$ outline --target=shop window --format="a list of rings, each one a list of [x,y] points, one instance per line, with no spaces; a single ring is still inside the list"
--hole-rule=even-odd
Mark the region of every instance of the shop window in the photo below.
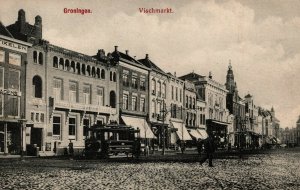
[[[38,60],[40,65],[43,65],[43,53],[41,51],[39,54]]]
[[[4,86],[4,68],[2,67],[0,67],[0,88],[3,88]]]
[[[12,116],[18,117],[19,115],[19,97],[15,96],[8,95],[7,97],[8,99],[6,109],[7,115]]]
[[[76,118],[74,117],[70,117],[69,120],[69,139],[71,139],[75,140],[76,132]]]
[[[59,136],[61,133],[61,117],[59,116],[53,116],[53,135],[55,136]]]
[[[5,52],[1,50],[0,51],[0,62],[5,62]]]
[[[37,59],[38,55],[37,56],[37,51],[33,51],[33,59],[34,63],[37,63]]]
[[[42,81],[41,77],[40,77],[36,75],[36,76],[33,77],[32,84],[33,94],[35,98],[42,98]]]
[[[8,87],[9,89],[19,91],[20,87],[20,72],[17,70],[10,69],[9,72],[9,77],[8,81],[9,79],[8,83],[9,81]]]
[[[9,64],[16,65],[17,66],[21,66],[21,55],[17,54],[9,53]]]

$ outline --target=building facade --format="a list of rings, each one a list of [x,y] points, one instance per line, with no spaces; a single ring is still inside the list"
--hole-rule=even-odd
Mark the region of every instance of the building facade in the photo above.
[[[26,148],[25,143],[26,120],[25,119],[25,84],[25,70],[27,62],[27,53],[28,49],[31,45],[30,43],[24,42],[15,38],[0,21],[0,154],[23,154]]]
[[[72,142],[76,153],[80,153],[84,148],[84,139],[89,135],[88,128],[92,125],[96,124],[100,125],[108,123],[110,121],[118,121],[118,100],[117,87],[119,79],[117,75],[117,68],[113,66],[109,58],[102,60],[54,45],[42,39],[42,19],[39,15],[35,19],[35,25],[30,25],[26,20],[24,11],[20,9],[18,20],[15,24],[9,26],[8,29],[21,40],[32,42],[33,46],[28,51],[28,63],[25,68],[27,76],[23,79],[26,83],[26,108],[25,117],[27,121],[26,128],[26,141],[28,154],[31,154],[33,148],[37,147],[40,155],[54,155],[67,154],[66,150],[70,142]]]

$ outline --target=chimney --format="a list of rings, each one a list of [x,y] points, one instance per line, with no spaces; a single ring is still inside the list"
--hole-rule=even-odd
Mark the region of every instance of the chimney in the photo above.
[[[149,55],[147,53],[145,58],[148,59],[149,59]]]
[[[176,72],[174,72],[174,76],[176,77]]]
[[[34,32],[36,32],[35,36],[37,37],[35,38],[42,39],[42,20],[41,16],[37,15],[35,18],[35,27],[36,31]]]
[[[129,50],[125,50],[127,56],[128,54],[129,56]]]
[[[25,12],[23,9],[20,9],[18,12],[18,21],[20,28],[20,32],[24,32],[23,31],[25,28],[26,21]]]
[[[209,71],[209,78],[212,79],[212,73],[213,72]]]
[[[118,49],[118,46],[115,46],[115,50],[117,53]]]

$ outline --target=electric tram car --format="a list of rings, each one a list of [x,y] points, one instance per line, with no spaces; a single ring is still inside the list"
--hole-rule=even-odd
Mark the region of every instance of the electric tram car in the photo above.
[[[83,152],[83,156],[87,158],[108,158],[112,156],[122,155],[127,157],[130,156],[136,158],[140,157],[141,151],[140,130],[129,126],[114,124],[109,124],[107,125],[94,125],[89,128],[89,136],[86,137],[85,144],[85,148]]]

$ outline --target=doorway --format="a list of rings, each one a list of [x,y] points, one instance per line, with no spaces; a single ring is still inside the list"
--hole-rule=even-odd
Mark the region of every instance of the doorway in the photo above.
[[[34,144],[38,145],[36,146],[40,148],[38,149],[41,150],[42,140],[42,129],[40,128],[31,128],[30,144],[34,145]]]

